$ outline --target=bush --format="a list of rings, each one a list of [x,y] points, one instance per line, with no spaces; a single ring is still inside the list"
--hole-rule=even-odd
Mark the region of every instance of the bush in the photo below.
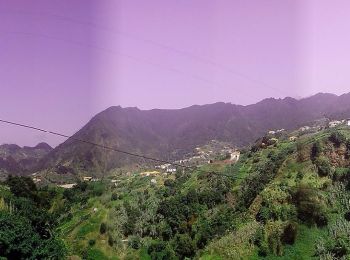
[[[322,152],[322,148],[320,142],[318,141],[316,141],[313,145],[311,149],[311,156],[310,156],[312,161],[314,161],[319,157]]]
[[[348,221],[350,221],[350,211],[349,211],[344,214],[344,218]]]
[[[88,243],[89,243],[89,246],[94,246],[96,244],[96,240],[92,239],[90,239]]]
[[[104,223],[101,223],[100,228],[100,234],[105,234],[107,230],[107,226],[106,223],[102,222]]]
[[[321,157],[316,159],[315,164],[317,167],[319,176],[322,177],[331,176],[333,172],[333,169],[330,163],[326,157]]]
[[[297,208],[298,218],[303,221],[310,225],[314,225],[315,224],[320,227],[324,226],[328,224],[328,219],[325,210],[324,206],[318,195],[316,190],[310,187],[306,187],[300,186],[293,195],[293,200]]]
[[[293,245],[296,239],[297,233],[297,224],[292,222],[285,227],[285,228],[281,238],[283,243],[286,244]]]
[[[182,259],[186,257],[188,258],[192,258],[195,254],[196,248],[195,244],[188,234],[179,234],[175,236],[174,241],[174,247],[175,251],[180,258]]]
[[[136,249],[136,250],[141,248],[141,240],[139,236],[132,236],[130,237],[129,238],[128,244],[129,246],[130,247],[134,249]]]
[[[308,151],[310,151],[308,147],[304,144],[300,142],[298,142],[297,145],[297,156],[298,162],[304,162],[308,160],[310,152]]]
[[[110,234],[108,237],[108,245],[112,247],[114,243],[113,238]]]
[[[115,201],[119,199],[119,197],[117,193],[112,193],[111,198],[112,201]]]
[[[340,146],[343,142],[344,144],[346,140],[346,137],[342,133],[338,131],[333,131],[335,132],[332,132],[329,138],[329,140],[335,144],[336,146]]]

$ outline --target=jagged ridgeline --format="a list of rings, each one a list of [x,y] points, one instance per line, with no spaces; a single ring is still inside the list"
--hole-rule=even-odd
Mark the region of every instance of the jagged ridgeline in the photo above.
[[[328,94],[319,94],[308,98],[297,100],[292,98],[278,99],[269,98],[253,105],[243,106],[226,103],[221,103],[170,110],[163,109],[145,110],[140,110],[136,108],[130,108],[112,107],[98,114],[72,137],[86,140],[110,147],[165,160],[178,160],[198,146],[207,144],[211,140],[215,139],[223,142],[227,142],[236,147],[243,147],[250,144],[270,130],[283,128],[287,130],[292,130],[312,122],[325,116],[331,119],[342,119],[350,117],[350,94],[339,96]],[[86,172],[95,176],[100,177],[112,169],[135,164],[142,164],[146,162],[134,157],[112,151],[108,151],[69,138],[65,143],[57,147],[41,160],[40,167],[58,173],[69,173],[76,175]]]
[[[347,259],[350,255],[350,129],[343,125],[335,128],[311,132],[295,132],[276,136],[266,135],[249,148],[242,150],[240,160],[234,164],[217,162],[204,165],[195,170],[166,175],[162,174],[146,175],[136,172],[131,175],[117,174],[97,182],[80,182],[71,189],[32,189],[29,179],[20,181],[14,177],[1,186],[0,210],[3,217],[0,221],[10,221],[3,216],[21,214],[21,222],[24,217],[31,218],[21,206],[20,201],[25,198],[51,216],[55,216],[55,222],[48,228],[52,233],[36,229],[35,221],[31,230],[40,234],[54,234],[54,240],[50,240],[59,252],[58,256],[65,255],[89,259],[286,259]],[[45,245],[52,235],[46,235],[41,243]],[[60,246],[59,240],[65,241],[66,249]],[[46,194],[47,200],[41,200],[42,194]],[[49,251],[42,250],[43,254],[50,255]]]

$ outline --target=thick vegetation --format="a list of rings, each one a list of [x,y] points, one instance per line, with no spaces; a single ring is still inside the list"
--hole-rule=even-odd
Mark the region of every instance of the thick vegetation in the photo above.
[[[350,255],[350,160],[349,129],[327,130],[311,135],[301,136],[296,143],[283,136],[277,141],[269,142],[267,136],[265,141],[256,144],[250,150],[243,151],[239,162],[233,165],[211,164],[203,166],[192,172],[179,172],[171,176],[145,177],[135,173],[130,176],[113,176],[114,182],[109,179],[90,183],[80,182],[72,189],[61,190],[52,188],[38,189],[26,178],[10,178],[2,187],[0,205],[0,244],[4,257],[61,259],[68,255],[88,259],[295,259],[348,259]],[[14,244],[13,236],[22,242]],[[59,239],[64,239],[66,247]]]

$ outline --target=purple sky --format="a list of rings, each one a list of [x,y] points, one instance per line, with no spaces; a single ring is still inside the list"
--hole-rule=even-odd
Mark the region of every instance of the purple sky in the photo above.
[[[266,97],[303,97],[320,92],[330,92],[338,94],[349,92],[350,38],[348,31],[350,2],[346,0],[283,0],[225,0],[149,0],[145,1],[127,0],[2,0],[0,7],[0,118],[31,124],[65,133],[72,134],[81,127],[95,114],[112,105],[135,106],[143,109],[158,108],[177,108],[220,101],[242,104],[254,103]],[[21,145],[34,145],[42,140],[55,145],[65,140],[0,124],[0,143],[17,143]]]

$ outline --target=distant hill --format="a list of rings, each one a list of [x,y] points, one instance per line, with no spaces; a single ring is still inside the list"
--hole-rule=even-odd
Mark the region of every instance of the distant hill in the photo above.
[[[290,130],[297,128],[325,116],[335,118],[350,117],[350,93],[339,96],[321,93],[310,97],[299,100],[291,98],[278,99],[270,98],[253,105],[244,106],[227,103],[218,103],[207,105],[195,105],[187,108],[170,110],[166,109],[141,110],[137,108],[123,108],[119,106],[111,107],[98,114],[72,137],[86,140],[115,148],[162,159],[178,159],[198,145],[203,145],[214,139],[230,143],[238,147],[250,144],[269,130],[282,128]],[[41,160],[41,168],[50,168],[59,169],[63,173],[79,171],[86,171],[98,176],[107,170],[122,166],[143,162],[138,159],[111,151],[106,151],[100,148],[69,139],[57,147]]]
[[[14,144],[6,144],[0,145],[0,175],[11,174],[24,174],[29,173],[36,169],[38,162],[54,148],[45,143],[40,143],[34,147],[30,147],[26,146],[22,147]]]

